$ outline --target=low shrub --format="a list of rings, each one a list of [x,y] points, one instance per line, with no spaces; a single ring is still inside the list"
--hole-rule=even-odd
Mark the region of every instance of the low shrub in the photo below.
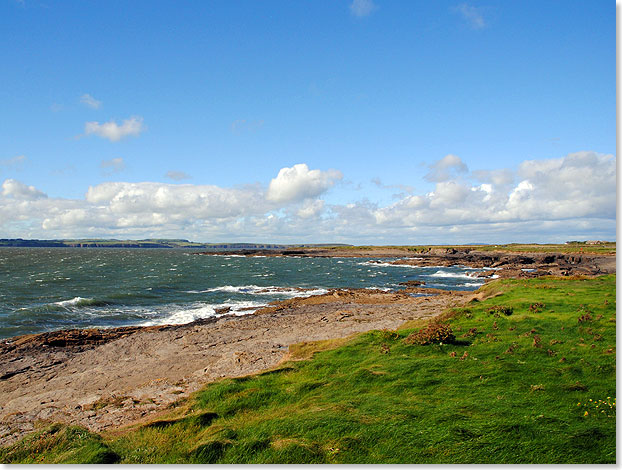
[[[593,319],[589,312],[586,313],[578,317],[578,322],[581,323],[587,322],[591,322]]]
[[[451,327],[448,323],[443,323],[431,322],[424,328],[410,334],[404,341],[407,344],[416,344],[421,345],[449,343],[454,342],[456,338]]]
[[[513,307],[498,305],[493,305],[487,309],[488,313],[493,314],[503,314],[507,316],[509,316],[513,314]]]

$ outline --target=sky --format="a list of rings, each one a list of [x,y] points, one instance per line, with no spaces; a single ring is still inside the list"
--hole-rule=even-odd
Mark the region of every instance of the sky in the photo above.
[[[180,238],[203,242],[400,244],[508,243],[562,243],[569,240],[616,240],[616,7],[612,1],[510,0],[321,0],[105,1],[0,0],[0,238]]]

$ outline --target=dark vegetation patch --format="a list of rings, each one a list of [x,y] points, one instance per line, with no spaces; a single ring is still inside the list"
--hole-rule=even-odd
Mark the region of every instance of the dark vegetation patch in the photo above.
[[[430,322],[426,327],[410,334],[404,341],[407,344],[416,344],[420,345],[435,344],[449,344],[455,341],[456,338],[451,327],[448,323]]]

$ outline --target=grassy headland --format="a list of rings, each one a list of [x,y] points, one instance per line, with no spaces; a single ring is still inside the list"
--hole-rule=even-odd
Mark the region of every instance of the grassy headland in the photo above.
[[[441,315],[434,323],[446,325],[444,343],[420,344],[406,339],[430,325],[422,323],[407,324],[397,331],[373,331],[339,342],[304,344],[290,347],[291,361],[263,374],[215,382],[155,421],[99,436],[79,428],[52,425],[7,448],[0,448],[0,463],[49,463],[405,463],[616,463],[616,371],[616,321],[615,274],[596,278],[552,278],[496,280],[480,289],[480,299]]]
[[[504,244],[480,244],[458,245],[397,245],[375,246],[371,245],[367,246],[333,246],[324,248],[337,251],[372,251],[380,249],[391,249],[403,251],[410,254],[425,253],[435,250],[448,250],[493,252],[516,253],[558,253],[571,254],[578,253],[611,255],[616,253],[616,242],[605,242],[591,245],[584,242],[572,242],[564,244],[520,244],[516,243]]]

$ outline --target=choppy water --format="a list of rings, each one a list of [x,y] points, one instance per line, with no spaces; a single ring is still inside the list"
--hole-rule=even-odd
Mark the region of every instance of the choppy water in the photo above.
[[[322,258],[215,256],[195,255],[192,251],[153,249],[0,248],[0,338],[67,328],[104,327],[182,323],[216,315],[216,309],[230,307],[230,313],[247,314],[272,301],[303,295],[320,294],[331,288],[371,288],[392,289],[399,288],[399,283],[409,280],[423,280],[428,287],[457,290],[474,290],[484,282],[468,275],[477,270],[461,267],[425,267],[397,266],[375,260],[356,258]],[[302,293],[295,288],[308,289]]]

